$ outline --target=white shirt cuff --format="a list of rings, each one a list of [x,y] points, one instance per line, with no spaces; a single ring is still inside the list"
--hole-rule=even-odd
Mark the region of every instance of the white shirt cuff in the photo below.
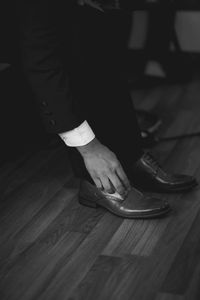
[[[72,147],[83,146],[87,144],[92,141],[95,137],[95,135],[88,123],[87,121],[84,121],[80,126],[70,131],[64,132],[65,133],[60,133],[59,135],[66,145]]]

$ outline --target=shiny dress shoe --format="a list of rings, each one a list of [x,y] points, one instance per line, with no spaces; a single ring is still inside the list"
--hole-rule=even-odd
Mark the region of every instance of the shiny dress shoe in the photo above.
[[[194,177],[186,175],[174,174],[170,174],[164,171],[155,159],[150,153],[145,153],[135,164],[132,170],[131,179],[134,185],[141,190],[152,192],[163,192],[168,193],[179,192],[183,192],[191,189],[198,185],[197,181]]]
[[[133,188],[124,199],[118,193],[110,194],[103,191],[97,188],[86,180],[82,180],[80,184],[79,199],[80,204],[90,207],[94,208],[99,207],[103,207],[112,213],[120,217],[126,218],[141,219],[160,217],[168,213],[171,209],[168,203],[159,199],[154,198],[145,196],[140,192]]]

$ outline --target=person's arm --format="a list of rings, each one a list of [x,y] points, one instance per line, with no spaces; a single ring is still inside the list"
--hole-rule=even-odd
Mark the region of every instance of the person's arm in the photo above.
[[[63,68],[62,62],[59,55],[59,42],[57,38],[54,20],[54,10],[47,5],[56,2],[49,0],[20,0],[20,6],[22,41],[22,48],[24,69],[35,96],[39,103],[46,130],[50,132],[59,134],[63,140],[65,140],[66,145],[76,147],[84,160],[86,168],[97,186],[103,188],[106,192],[114,189],[123,195],[129,184],[128,180],[118,160],[113,152],[103,145],[94,137],[92,132],[88,127],[86,135],[84,134],[85,141],[80,140],[80,136],[83,136],[80,132],[84,126],[85,118],[75,115],[72,108],[73,96],[69,84],[69,79]]]
[[[61,58],[60,51],[60,43],[57,32],[57,27],[59,7],[60,3],[50,0],[19,0],[18,7],[21,32],[21,40],[22,60],[25,73],[39,106],[42,118],[47,131],[54,133],[69,131],[79,126],[85,119],[85,118],[74,113],[72,108],[73,98],[71,91],[67,72],[65,72]]]

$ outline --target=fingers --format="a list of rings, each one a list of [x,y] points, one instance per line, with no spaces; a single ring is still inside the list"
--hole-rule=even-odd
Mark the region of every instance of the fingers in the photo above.
[[[92,175],[92,178],[97,188],[102,189],[103,189],[103,187],[100,179],[99,178],[94,176],[94,178]]]
[[[96,174],[97,173],[90,172],[90,174],[97,188],[102,189],[106,192],[111,194],[117,192],[124,197],[131,188],[129,181],[123,169],[120,164],[119,164],[116,169],[109,169],[109,171]]]
[[[129,180],[124,171],[121,165],[120,164],[116,170],[116,172],[118,176],[124,185],[127,190],[129,191],[131,188],[131,186]]]
[[[107,174],[102,174],[99,178],[91,174],[91,176],[97,188],[102,189],[106,192],[111,194],[116,192],[114,191],[116,191],[121,195],[125,195],[125,188],[122,183],[119,179],[116,173],[111,173]]]
[[[122,182],[117,175],[115,171],[113,172],[108,174],[108,177],[116,192],[117,191],[120,195],[125,196],[126,194],[126,189]]]
[[[108,176],[104,174],[104,175],[100,177],[101,183],[102,181],[102,186],[105,192],[109,193],[111,194],[115,192],[115,187],[113,186],[112,185],[108,177],[106,177]]]

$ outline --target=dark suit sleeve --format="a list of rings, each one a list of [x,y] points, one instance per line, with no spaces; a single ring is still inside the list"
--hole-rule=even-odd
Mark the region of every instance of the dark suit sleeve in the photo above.
[[[73,96],[70,89],[68,76],[64,69],[60,55],[60,46],[55,24],[56,18],[52,4],[59,5],[59,1],[45,0],[19,0],[18,6],[19,10],[20,25],[21,31],[21,40],[22,58],[24,69],[36,99],[38,101],[43,121],[48,132],[59,133],[71,130],[80,125],[84,120],[81,116],[78,117],[73,110]]]

